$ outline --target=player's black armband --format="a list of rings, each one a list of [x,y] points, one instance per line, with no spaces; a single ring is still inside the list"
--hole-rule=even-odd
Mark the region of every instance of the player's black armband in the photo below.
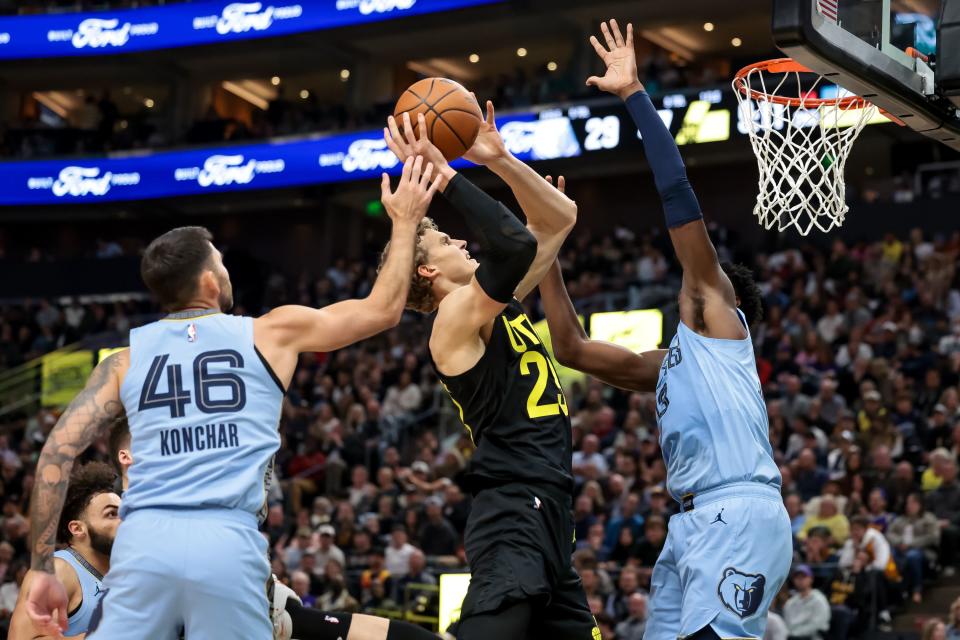
[[[462,213],[470,230],[476,237],[484,253],[483,260],[476,273],[477,281],[491,299],[504,303],[510,303],[517,287],[526,274],[536,255],[537,241],[519,219],[505,206],[491,197],[458,173],[443,192],[448,201]]]

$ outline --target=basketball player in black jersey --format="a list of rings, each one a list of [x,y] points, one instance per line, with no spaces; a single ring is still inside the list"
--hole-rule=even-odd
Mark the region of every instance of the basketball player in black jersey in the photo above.
[[[295,592],[272,575],[267,587],[268,599],[271,603],[270,614],[275,640],[385,640],[432,640],[436,637],[431,633],[410,623],[368,615],[336,612],[327,612],[304,606]],[[117,492],[121,495],[127,489],[129,468],[134,462],[130,449],[130,434],[126,419],[120,419],[112,428],[109,438],[111,461],[119,476],[119,485]]]
[[[440,171],[444,197],[460,211],[483,252],[482,264],[471,258],[465,241],[452,239],[427,218],[420,224],[408,308],[436,315],[428,347],[435,367],[476,447],[467,476],[468,488],[475,497],[466,530],[466,553],[473,577],[462,608],[458,640],[516,640],[528,638],[559,640],[600,640],[580,580],[570,564],[573,549],[571,428],[565,398],[546,351],[519,303],[544,277],[576,219],[576,204],[508,152],[494,124],[493,105],[487,102],[487,119],[466,158],[493,171],[510,186],[529,221],[525,227],[508,208],[488,196],[451,168],[425,136],[415,139],[408,114],[404,114],[403,134],[392,118],[385,133],[389,146],[401,160],[418,153],[430,159]],[[419,121],[419,132],[427,130],[424,121]]]

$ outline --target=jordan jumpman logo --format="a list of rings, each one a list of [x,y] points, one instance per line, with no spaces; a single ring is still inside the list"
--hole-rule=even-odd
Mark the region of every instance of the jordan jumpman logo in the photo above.
[[[717,515],[715,519],[711,524],[714,524],[718,522],[725,524],[728,524],[723,520],[722,515],[724,508],[721,508],[721,510]]]

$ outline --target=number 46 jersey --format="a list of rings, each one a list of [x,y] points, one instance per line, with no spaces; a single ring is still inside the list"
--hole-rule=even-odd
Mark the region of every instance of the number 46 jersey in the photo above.
[[[121,516],[142,508],[204,509],[209,508],[241,509],[256,514],[265,501],[265,473],[280,443],[278,428],[283,391],[281,385],[254,345],[252,318],[210,312],[200,315],[184,312],[130,331],[130,367],[121,387],[121,397],[129,422],[133,463],[129,471],[129,486],[121,506]]]
[[[457,408],[461,419],[476,446],[467,475],[467,488],[473,490],[515,482],[526,482],[539,485],[548,484],[569,493],[573,489],[571,428],[566,401],[555,370],[542,343],[519,302],[513,300],[493,322],[491,335],[482,358],[467,372],[454,376],[444,375],[434,368]]]

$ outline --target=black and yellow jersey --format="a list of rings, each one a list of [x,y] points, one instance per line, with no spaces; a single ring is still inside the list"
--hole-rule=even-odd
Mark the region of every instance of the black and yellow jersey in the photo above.
[[[477,449],[472,457],[467,476],[468,489],[472,490],[514,482],[545,484],[569,492],[573,490],[571,426],[568,407],[554,367],[547,352],[519,302],[514,300],[495,318],[489,342],[483,355],[473,368],[460,375],[446,376],[437,371],[438,376],[452,399]]]

